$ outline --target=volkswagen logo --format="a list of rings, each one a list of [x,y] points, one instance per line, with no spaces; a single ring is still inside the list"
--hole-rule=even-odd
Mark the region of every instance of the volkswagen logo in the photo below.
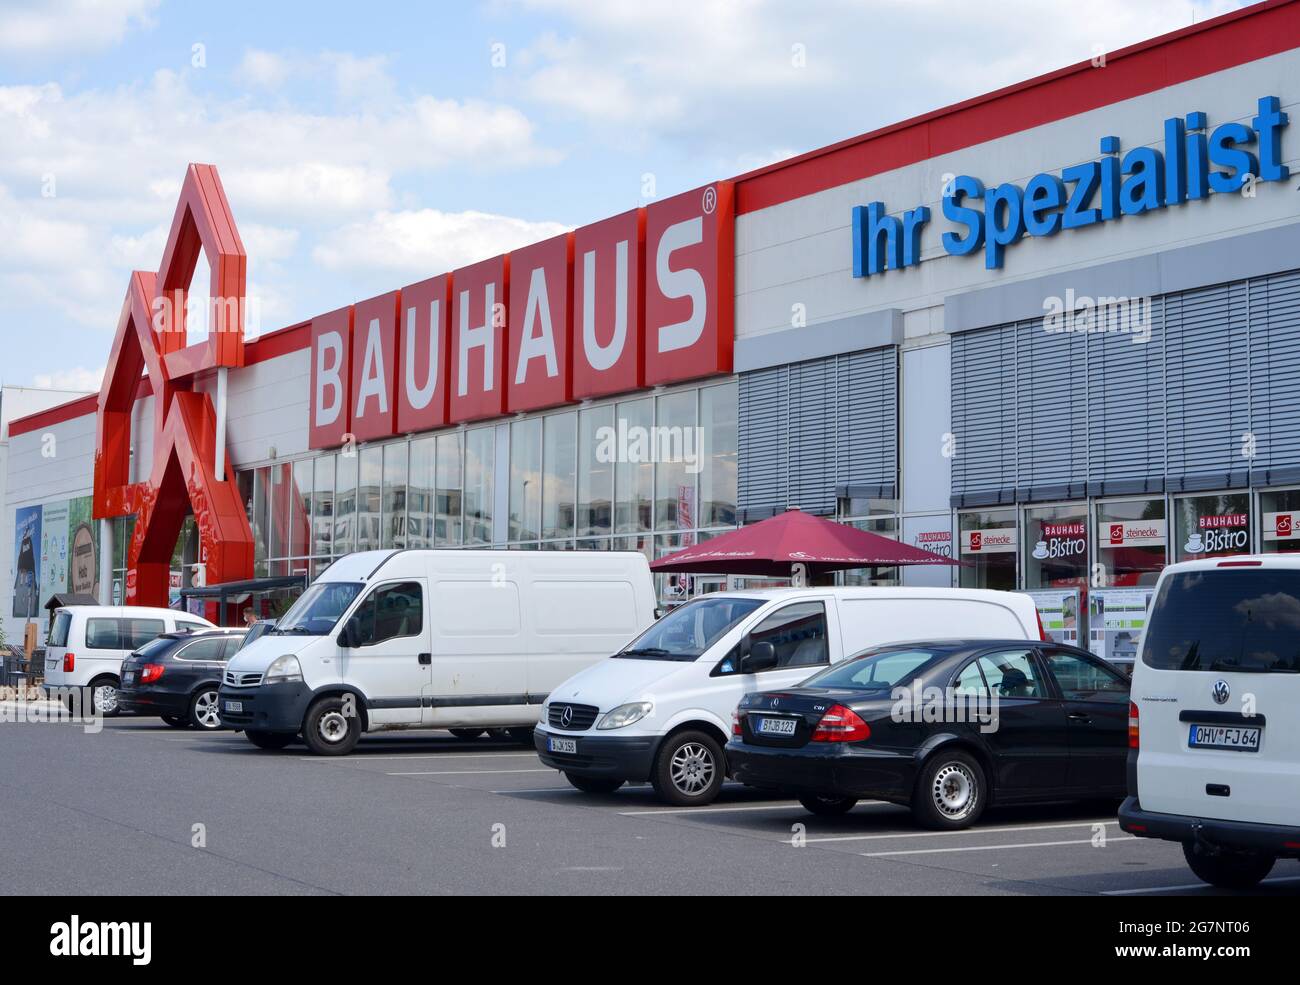
[[[1216,703],[1223,704],[1227,702],[1231,693],[1230,685],[1223,679],[1219,679],[1212,687],[1212,695]]]
[[[568,728],[571,724],[573,716],[572,706],[568,706],[566,705],[560,715],[560,725],[563,727]]]

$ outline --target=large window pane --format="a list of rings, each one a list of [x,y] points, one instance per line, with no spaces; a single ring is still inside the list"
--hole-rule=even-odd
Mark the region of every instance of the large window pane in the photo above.
[[[407,457],[408,447],[405,441],[389,443],[383,447],[383,526],[382,547],[387,548],[404,548],[406,543]]]
[[[407,508],[408,512],[407,531],[407,546],[414,548],[431,548],[435,546],[433,534],[436,448],[436,437],[429,436],[412,440],[410,444],[410,458]]]
[[[962,588],[985,588],[1011,591],[1016,588],[1017,531],[1015,509],[963,513],[959,515],[960,558],[967,564],[959,570],[959,583]]]
[[[609,406],[581,409],[578,414],[577,534],[584,537],[611,533],[615,459],[613,434],[614,406]]]
[[[383,449],[379,447],[367,447],[359,452],[359,471],[357,501],[358,506],[357,521],[357,551],[378,549],[381,545],[381,501],[383,458]]]
[[[516,421],[511,424],[510,437],[509,537],[511,541],[534,540],[539,536],[540,522],[541,482],[542,422],[540,418],[530,420]]]
[[[1154,585],[1165,563],[1167,540],[1165,500],[1161,498],[1097,503],[1097,559],[1102,568],[1093,572],[1092,587],[1122,586],[1127,587]]]
[[[696,483],[697,471],[691,462],[697,462],[700,449],[697,439],[696,416],[697,391],[691,390],[658,397],[653,441],[656,466],[656,530],[688,530],[697,527],[696,502]]]
[[[314,479],[314,462],[310,459],[304,459],[293,463],[292,470],[290,545],[290,556],[305,557],[311,555],[311,510]]]
[[[269,555],[269,533],[267,523],[269,512],[269,493],[270,469],[266,467],[255,469],[253,498],[250,518],[250,522],[254,535],[256,562],[264,562]],[[121,539],[115,535],[115,545],[121,544]]]
[[[543,462],[544,468],[542,502],[542,538],[572,537],[574,533],[575,505],[576,431],[576,413],[570,412],[549,415],[543,419]]]
[[[436,489],[436,517],[435,538],[437,546],[456,546],[462,544],[463,456],[463,433],[457,432],[437,436]]]
[[[495,427],[486,427],[466,431],[465,436],[464,496],[465,544],[488,544],[492,543],[493,481],[495,446]]]
[[[289,555],[290,532],[293,514],[292,464],[273,465],[270,470],[270,496],[271,504],[269,554],[270,558],[283,558]]]
[[[618,439],[614,446],[617,507],[616,514],[616,530],[620,533],[631,533],[650,530],[653,489],[653,466],[651,457],[650,432],[652,421],[652,403],[650,397],[617,404],[615,425]]]
[[[700,402],[702,451],[699,475],[701,507],[699,521],[700,526],[734,526],[737,491],[737,384],[729,383],[724,385],[704,388],[700,392]]]
[[[335,459],[334,455],[325,455],[316,459],[314,471],[312,519],[314,535],[313,554],[318,557],[330,557],[332,550],[332,538],[335,520],[334,513]]]
[[[358,455],[354,449],[339,454],[337,461],[335,505],[336,516],[334,542],[334,555],[339,556],[356,550]]]

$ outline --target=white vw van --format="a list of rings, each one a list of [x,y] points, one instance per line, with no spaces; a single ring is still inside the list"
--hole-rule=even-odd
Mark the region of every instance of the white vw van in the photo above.
[[[54,610],[47,642],[44,676],[44,688],[89,688],[95,713],[110,717],[118,714],[117,689],[120,683],[120,665],[130,653],[163,633],[178,631],[215,628],[207,619],[181,611],[137,606],[69,606]]]
[[[1202,880],[1223,888],[1246,889],[1266,878],[1278,858],[1300,858],[1300,557],[1292,553],[1191,561],[1167,566],[1160,575],[1132,679],[1129,732],[1128,796],[1118,813],[1121,827],[1130,834],[1180,842],[1190,869]]]
[[[271,630],[230,659],[219,695],[219,715],[226,726],[241,729],[258,748],[284,748],[298,733],[317,755],[350,753],[363,732],[391,729],[446,728],[476,734],[486,728],[510,728],[523,740],[537,718],[537,710],[554,686],[593,662],[616,652],[654,620],[655,597],[647,560],[638,552],[541,552],[474,550],[398,550],[355,553],[334,561]]]
[[[715,798],[727,771],[723,752],[737,703],[749,692],[793,686],[824,667],[877,644],[920,639],[959,638],[1040,639],[1042,631],[1032,599],[1024,594],[984,590],[862,587],[789,589],[709,594],[677,608],[618,653],[564,681],[547,701],[533,739],[542,762],[564,772],[572,785],[586,792],[609,793],[628,781],[651,781],[661,799],[676,805],[706,804]]]

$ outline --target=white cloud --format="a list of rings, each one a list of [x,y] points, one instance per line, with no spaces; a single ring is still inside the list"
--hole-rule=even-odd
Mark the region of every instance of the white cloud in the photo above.
[[[0,50],[24,54],[36,54],[67,50],[85,50],[109,47],[121,41],[131,28],[153,26],[152,12],[159,5],[159,0],[7,0],[0,12]]]
[[[83,367],[74,367],[35,375],[33,382],[34,387],[48,389],[97,392],[101,386],[106,367],[102,365],[95,369],[90,369]]]
[[[473,211],[449,213],[431,209],[408,211],[382,212],[367,220],[348,224],[327,235],[313,251],[313,258],[325,268],[333,270],[377,270],[404,276],[431,276],[560,234],[572,228],[556,222],[536,222]]]

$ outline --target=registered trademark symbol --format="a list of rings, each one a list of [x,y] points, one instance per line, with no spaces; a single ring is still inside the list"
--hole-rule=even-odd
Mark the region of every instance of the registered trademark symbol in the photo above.
[[[704,190],[703,195],[702,207],[705,214],[712,214],[716,208],[717,200],[717,196],[716,189],[711,186]]]

